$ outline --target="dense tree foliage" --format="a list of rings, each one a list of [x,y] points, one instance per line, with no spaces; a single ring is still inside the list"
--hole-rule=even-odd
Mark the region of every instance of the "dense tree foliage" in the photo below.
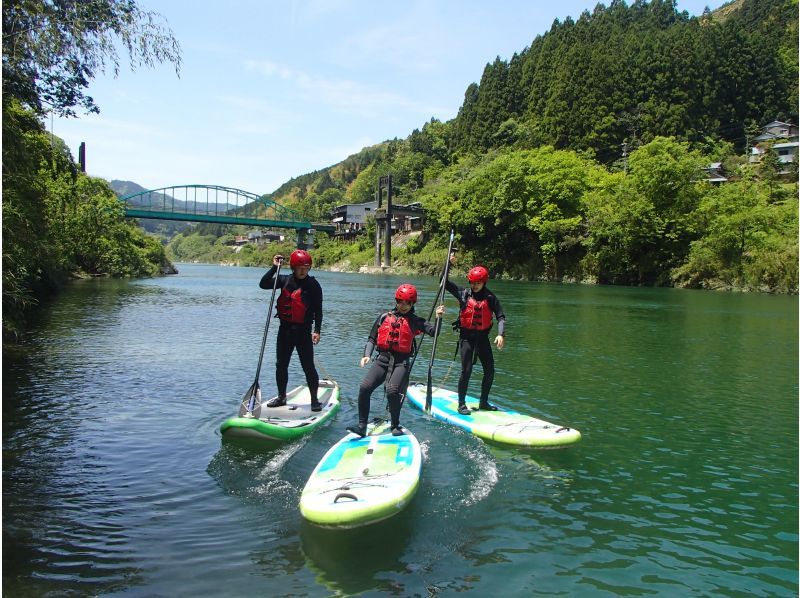
[[[25,314],[39,297],[56,289],[70,276],[81,275],[97,276],[101,275],[122,276],[155,275],[168,266],[162,244],[125,220],[122,206],[106,181],[88,177],[78,172],[69,152],[63,143],[48,134],[34,113],[11,98],[4,107],[3,129],[3,330],[6,337],[19,334]]]
[[[740,149],[744,147],[744,128],[746,121],[797,120],[797,2],[793,0],[745,0],[739,10],[731,11],[723,21],[708,13],[697,19],[676,11],[674,0],[635,1],[630,5],[614,0],[607,8],[600,4],[591,14],[587,10],[576,20],[556,21],[548,32],[536,38],[530,46],[507,62],[499,58],[485,67],[480,84],[468,87],[462,107],[454,123],[454,149],[479,152],[508,145],[509,123],[524,124],[528,134],[516,141],[527,147],[545,144],[591,152],[602,163],[612,163],[619,155],[622,142],[649,141],[660,135],[695,142],[709,136],[734,141]]]
[[[179,47],[170,32],[156,22],[157,14],[141,11],[133,0],[13,0],[3,3],[3,174],[3,339],[14,337],[23,330],[26,313],[39,299],[60,286],[69,276],[122,276],[153,275],[169,267],[162,245],[125,220],[121,205],[106,182],[80,174],[69,151],[60,140],[49,135],[40,121],[44,110],[73,116],[77,107],[97,112],[93,99],[84,93],[92,77],[108,63],[118,70],[118,44],[127,49],[133,67],[167,61],[179,64]]]
[[[119,45],[126,49],[132,68],[171,61],[178,71],[180,63],[180,48],[178,42],[161,22],[157,13],[141,10],[133,0],[8,0],[3,3],[3,94],[15,98],[28,107],[36,110],[51,109],[62,115],[74,115],[77,105],[93,112],[99,111],[92,98],[84,93],[90,81],[110,64],[115,76],[119,70]]]

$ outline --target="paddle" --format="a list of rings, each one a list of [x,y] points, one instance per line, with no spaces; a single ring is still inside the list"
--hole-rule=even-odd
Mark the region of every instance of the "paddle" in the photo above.
[[[414,352],[410,360],[409,365],[404,379],[403,390],[404,388],[401,398],[401,406],[404,402],[406,397],[406,390],[410,379],[411,371],[415,362],[422,344],[423,336],[417,344],[415,341],[415,347]],[[433,303],[427,322],[432,319],[439,300],[439,296],[443,294],[443,282],[442,282],[437,293],[437,298]],[[451,233],[450,244],[448,250],[448,255],[445,269],[449,263],[449,255],[452,251],[453,231],[451,228]],[[446,275],[442,280],[442,281],[446,281]]]
[[[254,381],[250,388],[246,392],[243,396],[242,403],[247,402],[247,412],[244,417],[253,417],[252,413],[255,408],[256,399],[260,390],[259,379],[270,322],[276,291],[281,265],[283,258],[279,258],[276,272],[274,278],[274,283],[269,306],[267,318],[261,346],[259,359]]]
[[[434,327],[434,334],[433,343],[427,375],[427,382],[425,410],[430,411],[432,403],[432,368],[435,356],[439,329],[440,329],[440,317],[437,313],[436,323]],[[444,271],[441,282],[434,305],[444,298],[444,289],[448,276],[451,255],[454,236],[452,228],[451,230],[447,254],[445,262]]]

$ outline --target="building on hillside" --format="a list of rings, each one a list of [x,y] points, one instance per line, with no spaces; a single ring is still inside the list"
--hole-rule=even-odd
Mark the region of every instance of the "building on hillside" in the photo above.
[[[353,238],[364,230],[367,217],[374,216],[377,222],[385,220],[385,207],[378,209],[376,200],[360,204],[346,204],[338,206],[332,210],[332,222],[336,228],[335,237],[348,240]],[[420,202],[405,205],[393,204],[391,208],[392,212],[391,226],[393,234],[417,231],[421,231],[424,223],[424,211]]]
[[[405,233],[423,230],[424,220],[424,210],[420,201],[406,205],[393,204],[392,209],[392,220],[391,224],[393,233]],[[375,218],[380,219],[380,212]]]
[[[710,183],[715,185],[724,183],[728,181],[728,177],[724,174],[723,164],[720,162],[714,162],[703,169],[705,173],[705,180]]]
[[[284,234],[268,231],[253,230],[246,235],[236,235],[233,240],[226,243],[228,245],[241,246],[249,244],[263,244],[276,241],[282,241],[286,238]]]
[[[331,221],[336,228],[334,233],[334,237],[346,239],[352,239],[364,229],[367,216],[373,215],[377,207],[377,200],[360,204],[345,204],[335,207],[331,213],[332,217]]]
[[[799,145],[798,126],[793,124],[779,121],[773,121],[762,127],[762,133],[753,139],[753,145],[749,158],[749,163],[758,163],[770,146],[775,153],[782,164],[797,163]]]
[[[251,243],[267,243],[285,240],[285,235],[278,232],[255,230],[248,233],[248,241]]]

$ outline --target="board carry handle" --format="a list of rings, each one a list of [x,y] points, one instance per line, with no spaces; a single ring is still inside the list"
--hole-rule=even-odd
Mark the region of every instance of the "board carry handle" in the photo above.
[[[348,493],[338,493],[333,502],[336,503],[340,500],[338,499],[345,499],[343,498],[349,499],[353,501],[358,501],[358,499],[354,494]]]

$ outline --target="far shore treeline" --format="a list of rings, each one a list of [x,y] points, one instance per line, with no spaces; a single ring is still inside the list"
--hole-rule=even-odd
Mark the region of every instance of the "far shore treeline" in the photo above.
[[[798,215],[797,162],[786,167],[770,147],[758,163],[748,162],[748,152],[761,127],[771,121],[798,123],[798,0],[737,0],[695,18],[677,10],[674,0],[613,2],[556,23],[509,60],[497,59],[486,65],[479,84],[468,85],[459,114],[448,123],[432,119],[406,137],[371,146],[331,167],[293,178],[267,197],[297,210],[311,221],[327,221],[334,205],[372,201],[379,177],[392,174],[397,203],[421,202],[427,213],[424,233],[392,251],[397,271],[435,273],[444,258],[446,236],[452,226],[465,264],[481,260],[498,278],[733,289],[781,293],[798,293]],[[243,228],[205,224],[160,237],[167,247],[124,221],[121,208],[107,182],[80,174],[69,151],[59,139],[50,139],[41,122],[47,110],[74,114],[74,108],[97,109],[83,91],[104,60],[118,64],[112,31],[128,31],[134,64],[180,63],[180,50],[170,31],[126,0],[75,5],[88,12],[81,28],[58,28],[66,16],[46,0],[3,3],[3,338],[20,333],[27,310],[72,275],[144,276],[170,268],[167,259],[267,266],[275,252],[291,250],[291,243],[233,248],[229,243]],[[374,262],[374,221],[354,243],[340,243],[316,234],[315,266],[354,270]],[[713,162],[722,163],[728,182],[712,186],[705,170]],[[76,55],[84,68],[80,77],[70,76]]]

